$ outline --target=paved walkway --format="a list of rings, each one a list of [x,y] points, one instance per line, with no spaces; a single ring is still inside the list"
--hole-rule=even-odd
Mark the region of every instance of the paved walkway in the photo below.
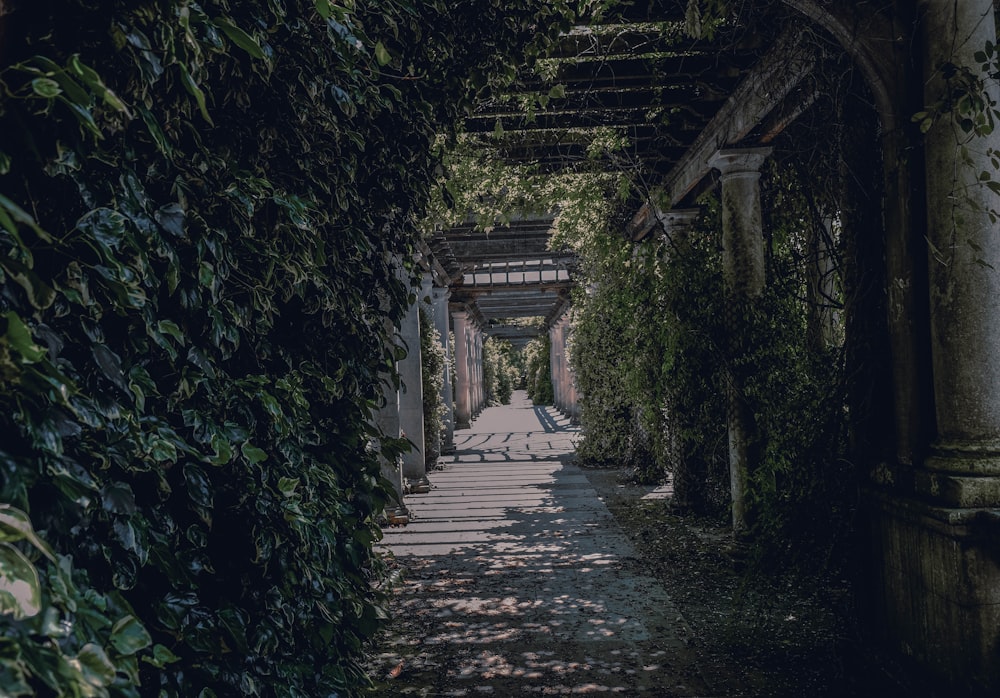
[[[387,532],[384,543],[405,569],[405,580],[394,602],[392,640],[378,659],[373,678],[385,680],[379,696],[493,696],[598,694],[666,696],[704,696],[712,694],[684,641],[689,631],[661,585],[642,571],[642,564],[581,469],[568,463],[577,430],[550,408],[533,408],[521,391],[510,406],[487,408],[469,429],[456,432],[457,453],[442,460],[443,467],[430,473],[431,493],[408,497],[412,523]]]

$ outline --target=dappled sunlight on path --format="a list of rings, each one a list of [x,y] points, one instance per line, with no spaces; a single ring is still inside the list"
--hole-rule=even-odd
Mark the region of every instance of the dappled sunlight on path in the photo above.
[[[486,409],[470,429],[456,432],[457,451],[430,475],[432,492],[407,499],[412,517],[410,525],[388,531],[383,542],[404,569],[404,579],[393,605],[394,621],[380,655],[373,659],[373,678],[381,684],[379,696],[553,695],[602,694],[668,696],[711,696],[687,646],[688,628],[658,582],[643,572],[632,547],[580,469],[569,463],[577,431],[553,410],[532,407],[519,392],[513,405]]]

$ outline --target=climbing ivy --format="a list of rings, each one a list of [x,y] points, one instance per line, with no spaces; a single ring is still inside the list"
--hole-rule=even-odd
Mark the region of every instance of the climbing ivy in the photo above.
[[[395,356],[390,331],[408,303],[409,287],[396,273],[396,259],[411,260],[435,168],[434,144],[483,91],[514,74],[511,59],[573,21],[577,3],[384,2],[163,0],[144,3],[5,2],[0,87],[0,434],[0,500],[31,520],[3,538],[2,584],[38,588],[29,607],[0,603],[0,692],[6,695],[329,696],[350,694],[367,681],[356,659],[384,616],[372,546],[388,490],[379,476],[372,415],[380,400],[379,374],[391,374]],[[37,529],[53,550],[50,554],[25,532]]]
[[[537,337],[531,340],[523,351],[526,370],[526,389],[528,397],[536,405],[552,405],[554,398],[550,362],[550,340],[548,334],[544,332]]]
[[[832,547],[843,541],[850,519],[858,477],[846,456],[843,350],[836,338],[829,346],[819,345],[809,323],[818,311],[838,302],[837,297],[808,301],[811,272],[818,260],[810,244],[822,222],[795,169],[772,166],[764,179],[764,209],[767,249],[768,283],[763,296],[746,301],[730,298],[723,287],[720,212],[716,196],[702,198],[703,215],[691,232],[670,238],[655,234],[637,246],[610,226],[589,230],[586,245],[579,249],[584,280],[574,297],[572,365],[581,394],[583,438],[577,452],[586,463],[624,467],[632,478],[653,483],[671,476],[675,489],[674,506],[728,521],[730,505],[727,424],[730,398],[739,401],[753,417],[750,429],[750,503],[754,557],[760,562],[826,559]]]
[[[435,467],[441,454],[443,419],[446,410],[442,396],[444,381],[445,354],[442,346],[439,332],[435,329],[432,318],[432,312],[422,305],[419,310],[420,316],[420,339],[424,440],[425,468],[430,469]]]
[[[515,364],[514,353],[510,343],[505,340],[488,337],[483,344],[483,373],[487,404],[492,406],[510,404],[513,390],[519,378],[519,372]]]

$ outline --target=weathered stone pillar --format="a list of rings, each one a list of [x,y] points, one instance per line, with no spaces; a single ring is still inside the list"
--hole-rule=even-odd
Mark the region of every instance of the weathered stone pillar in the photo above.
[[[570,370],[568,357],[569,321],[569,316],[566,312],[560,319],[559,335],[560,333],[560,360],[562,413],[567,417],[571,416],[572,408],[571,387],[572,381]]]
[[[450,293],[449,288],[433,288],[432,293],[432,301],[435,325],[439,334],[444,356],[443,381],[441,397],[445,408],[445,413],[442,418],[443,424],[441,450],[442,454],[453,452],[455,447],[454,442],[454,406],[451,370],[451,346],[449,340],[449,317],[448,300]]]
[[[548,327],[550,356],[550,374],[553,391],[553,404],[558,410],[560,403],[560,385],[558,365],[559,346],[557,325],[554,323]]]
[[[807,297],[810,305],[807,329],[810,344],[816,349],[823,350],[833,347],[838,343],[838,315],[833,306],[836,294],[836,290],[833,246],[834,242],[834,220],[825,216],[821,226],[813,226],[808,234],[807,288]]]
[[[937,438],[928,467],[939,472],[926,483],[947,504],[957,506],[1000,506],[1000,246],[997,239],[997,227],[989,217],[1000,201],[979,177],[985,171],[1000,180],[1000,173],[992,166],[990,152],[1000,151],[1000,130],[979,138],[966,133],[957,125],[958,115],[942,117],[925,135],[927,180],[931,335]],[[948,93],[948,88],[938,68],[943,61],[980,71],[974,53],[996,43],[992,0],[925,0],[920,4],[924,13],[925,71],[931,78],[925,82],[925,97],[928,104]],[[1000,103],[1000,91],[994,81],[987,81],[989,99]]]
[[[979,175],[999,177],[989,158],[1000,147],[1000,130],[984,136],[964,133],[957,114],[941,114],[924,138],[926,197],[926,213],[929,337],[933,395],[919,402],[920,409],[933,403],[933,430],[921,423],[916,409],[899,431],[912,437],[913,491],[905,480],[874,494],[873,556],[879,577],[877,603],[885,636],[903,655],[916,660],[950,688],[948,695],[979,696],[1000,695],[1000,562],[997,543],[1000,538],[1000,247],[990,213],[998,202]],[[996,42],[992,0],[918,0],[920,52],[924,59],[923,104],[954,96],[940,69],[944,63],[982,73],[975,53]],[[987,79],[987,99],[1000,100],[996,85]],[[909,262],[916,269],[920,262],[911,251]]]
[[[480,377],[480,411],[486,408],[488,399],[487,394],[487,389],[485,381],[485,370],[484,366],[485,348],[485,343],[487,336],[481,327],[478,336],[479,361]]]
[[[452,311],[455,342],[455,397],[454,406],[455,428],[460,429],[470,428],[472,416],[471,396],[472,392],[471,384],[469,328],[469,313],[465,310]]]
[[[470,326],[470,340],[471,411],[473,418],[477,417],[481,409],[482,371],[480,336],[479,328],[474,322]]]
[[[484,354],[483,347],[484,336],[481,328],[477,324],[476,331],[476,345],[477,395],[477,414],[481,412],[485,406],[485,390],[483,358]]]
[[[579,424],[581,415],[580,396],[576,386],[575,373],[571,359],[572,355],[570,348],[573,332],[571,311],[566,313],[566,325],[567,351],[566,355],[567,377],[567,384],[569,416],[573,424]]]
[[[398,459],[390,459],[385,456],[380,441],[375,445],[379,450],[379,458],[381,475],[392,484],[396,501],[386,506],[386,515],[389,522],[394,525],[408,524],[408,513],[404,504],[404,487],[401,464]],[[400,435],[399,408],[399,395],[388,375],[380,376],[384,403],[374,415],[374,424],[385,438],[398,439]]]
[[[410,307],[400,324],[399,333],[406,347],[406,356],[398,362],[397,367],[402,383],[399,393],[399,414],[400,428],[405,436],[412,444],[411,450],[403,454],[403,477],[410,490],[416,492],[429,490],[429,483],[426,477],[424,446],[424,431],[419,307],[421,302],[418,297],[416,302]]]
[[[687,505],[704,506],[705,491],[708,475],[702,462],[696,459],[690,464],[684,462],[680,438],[680,426],[675,415],[675,407],[667,397],[662,407],[669,461],[673,469],[673,485],[677,501]],[[657,210],[656,216],[661,225],[661,233],[665,242],[662,261],[666,263],[689,252],[694,227],[703,212],[698,208],[683,209]]]
[[[567,351],[568,333],[567,329],[568,321],[568,315],[565,314],[560,318],[558,327],[559,343],[559,354],[560,390],[559,394],[560,410],[565,416],[569,416],[571,403],[570,396],[570,382],[568,358]]]
[[[760,296],[763,292],[765,281],[765,263],[759,181],[761,166],[771,152],[771,148],[721,149],[709,161],[709,165],[720,170],[722,186],[723,250],[723,273],[727,293],[739,304]],[[737,383],[735,376],[730,376],[728,430],[733,529],[735,535],[744,532],[747,527],[746,499],[749,469],[749,455],[754,419],[742,397],[742,386]],[[738,346],[733,349],[738,353],[746,349]],[[741,322],[739,318],[730,318],[733,323]]]

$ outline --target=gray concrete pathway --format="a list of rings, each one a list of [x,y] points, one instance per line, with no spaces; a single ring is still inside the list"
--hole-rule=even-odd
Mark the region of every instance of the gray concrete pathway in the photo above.
[[[577,695],[707,696],[712,695],[687,646],[688,628],[658,581],[644,573],[641,562],[580,468],[569,463],[577,430],[550,408],[533,408],[523,393],[515,393],[513,405],[486,409],[469,429],[456,432],[457,453],[442,460],[444,466],[430,473],[431,493],[407,497],[412,517],[409,526],[388,530],[383,543],[405,569],[405,580],[394,601],[391,640],[374,662],[373,677],[381,683],[380,696]]]

